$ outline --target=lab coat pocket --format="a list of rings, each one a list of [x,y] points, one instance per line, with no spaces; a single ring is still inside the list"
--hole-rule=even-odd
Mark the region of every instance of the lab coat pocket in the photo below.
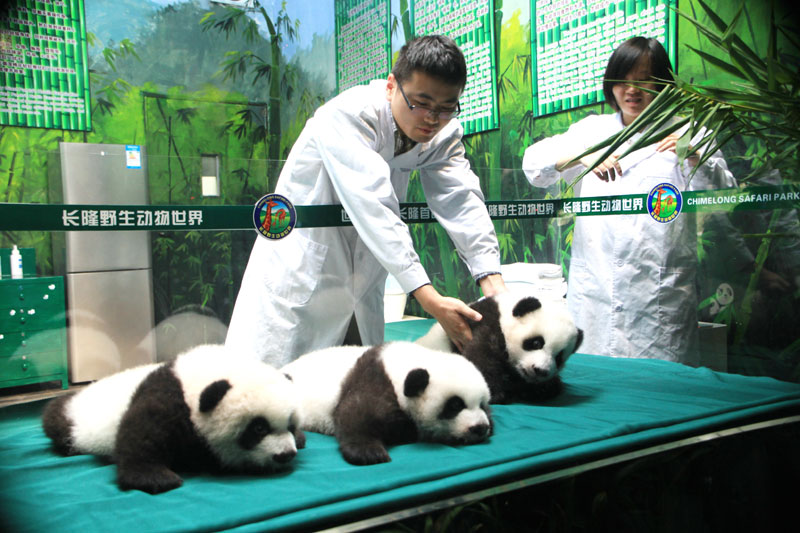
[[[311,297],[321,278],[324,261],[328,250],[328,246],[308,239],[299,232],[295,232],[287,238],[269,243],[276,248],[272,264],[265,264],[264,268],[273,269],[273,272],[265,276],[265,282],[268,289],[274,296],[284,299],[293,304],[301,305],[307,303]],[[274,261],[275,256],[278,260]]]
[[[597,301],[598,295],[595,289],[597,283],[594,281],[585,261],[572,258],[568,275],[568,301],[571,311],[576,319],[583,323],[585,319],[590,319],[592,310],[591,305],[593,301]]]
[[[693,342],[692,334],[697,328],[697,301],[694,276],[695,270],[691,268],[675,267],[661,267],[658,291],[659,337],[660,345],[670,348],[677,358],[681,359]]]

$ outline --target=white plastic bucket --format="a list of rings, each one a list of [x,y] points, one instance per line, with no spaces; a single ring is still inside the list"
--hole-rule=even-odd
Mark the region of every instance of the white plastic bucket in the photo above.
[[[547,263],[519,263],[501,265],[501,273],[505,283],[509,290],[517,290],[536,293],[538,297],[554,300],[563,300],[567,290],[567,282],[563,277],[560,265]]]
[[[386,323],[398,321],[402,320],[404,313],[407,297],[407,295],[400,286],[398,281],[390,274],[386,278],[384,301],[384,318]]]

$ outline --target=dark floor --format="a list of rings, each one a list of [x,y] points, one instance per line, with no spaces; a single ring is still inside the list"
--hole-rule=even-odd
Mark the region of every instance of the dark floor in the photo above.
[[[727,533],[738,531],[779,533],[797,530],[796,506],[800,498],[800,456],[796,453],[800,439],[800,423],[729,437],[587,472],[577,476],[534,486],[368,530],[367,533],[469,533],[474,532],[613,533]]]

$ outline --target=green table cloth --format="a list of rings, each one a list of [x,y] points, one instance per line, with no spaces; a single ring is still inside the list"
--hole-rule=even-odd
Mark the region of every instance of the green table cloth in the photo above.
[[[537,405],[493,405],[495,431],[488,443],[460,447],[420,443],[391,447],[391,463],[364,467],[350,465],[341,458],[334,437],[308,433],[307,449],[301,450],[288,472],[265,476],[185,474],[183,487],[156,497],[139,491],[121,492],[115,483],[115,467],[91,456],[61,457],[55,454],[41,428],[40,417],[45,401],[0,408],[0,531],[75,531],[87,532],[195,531],[260,531],[322,528],[406,508],[650,446],[756,421],[800,413],[800,385],[767,378],[733,375],[656,360],[625,359],[575,354],[563,369],[565,392],[553,401]],[[387,339],[413,339],[426,331],[431,321],[409,321],[387,325]]]

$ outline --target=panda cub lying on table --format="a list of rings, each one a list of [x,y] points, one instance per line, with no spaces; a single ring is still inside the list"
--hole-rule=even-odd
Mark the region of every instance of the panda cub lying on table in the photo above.
[[[470,444],[486,440],[493,433],[489,405],[489,390],[484,379],[474,365],[459,355],[431,350],[409,342],[391,342],[373,347],[343,346],[319,350],[302,356],[282,368],[298,388],[302,404],[303,422],[302,429],[336,436],[343,458],[352,464],[367,465],[391,461],[385,446],[420,441],[457,444]]]
[[[474,338],[464,346],[462,355],[476,366],[484,376],[491,392],[491,402],[500,404],[518,401],[531,402],[545,400],[555,396],[563,389],[559,373],[568,359],[579,347],[583,338],[583,331],[576,327],[563,302],[541,299],[527,292],[508,291],[480,299],[469,305],[483,316],[479,322],[468,321]],[[458,352],[438,322],[422,337],[416,341],[420,345],[436,350]]]
[[[110,458],[117,464],[117,482],[121,489],[137,489],[153,494],[165,492],[181,486],[183,480],[172,469],[226,470],[259,473],[285,468],[305,444],[305,436],[299,430],[299,400],[294,386],[287,377],[274,368],[258,360],[238,357],[225,351],[224,346],[204,345],[192,349],[178,356],[172,363],[152,364],[126,370],[99,380],[75,394],[59,397],[49,402],[43,415],[43,428],[57,452],[63,455],[93,454]]]

